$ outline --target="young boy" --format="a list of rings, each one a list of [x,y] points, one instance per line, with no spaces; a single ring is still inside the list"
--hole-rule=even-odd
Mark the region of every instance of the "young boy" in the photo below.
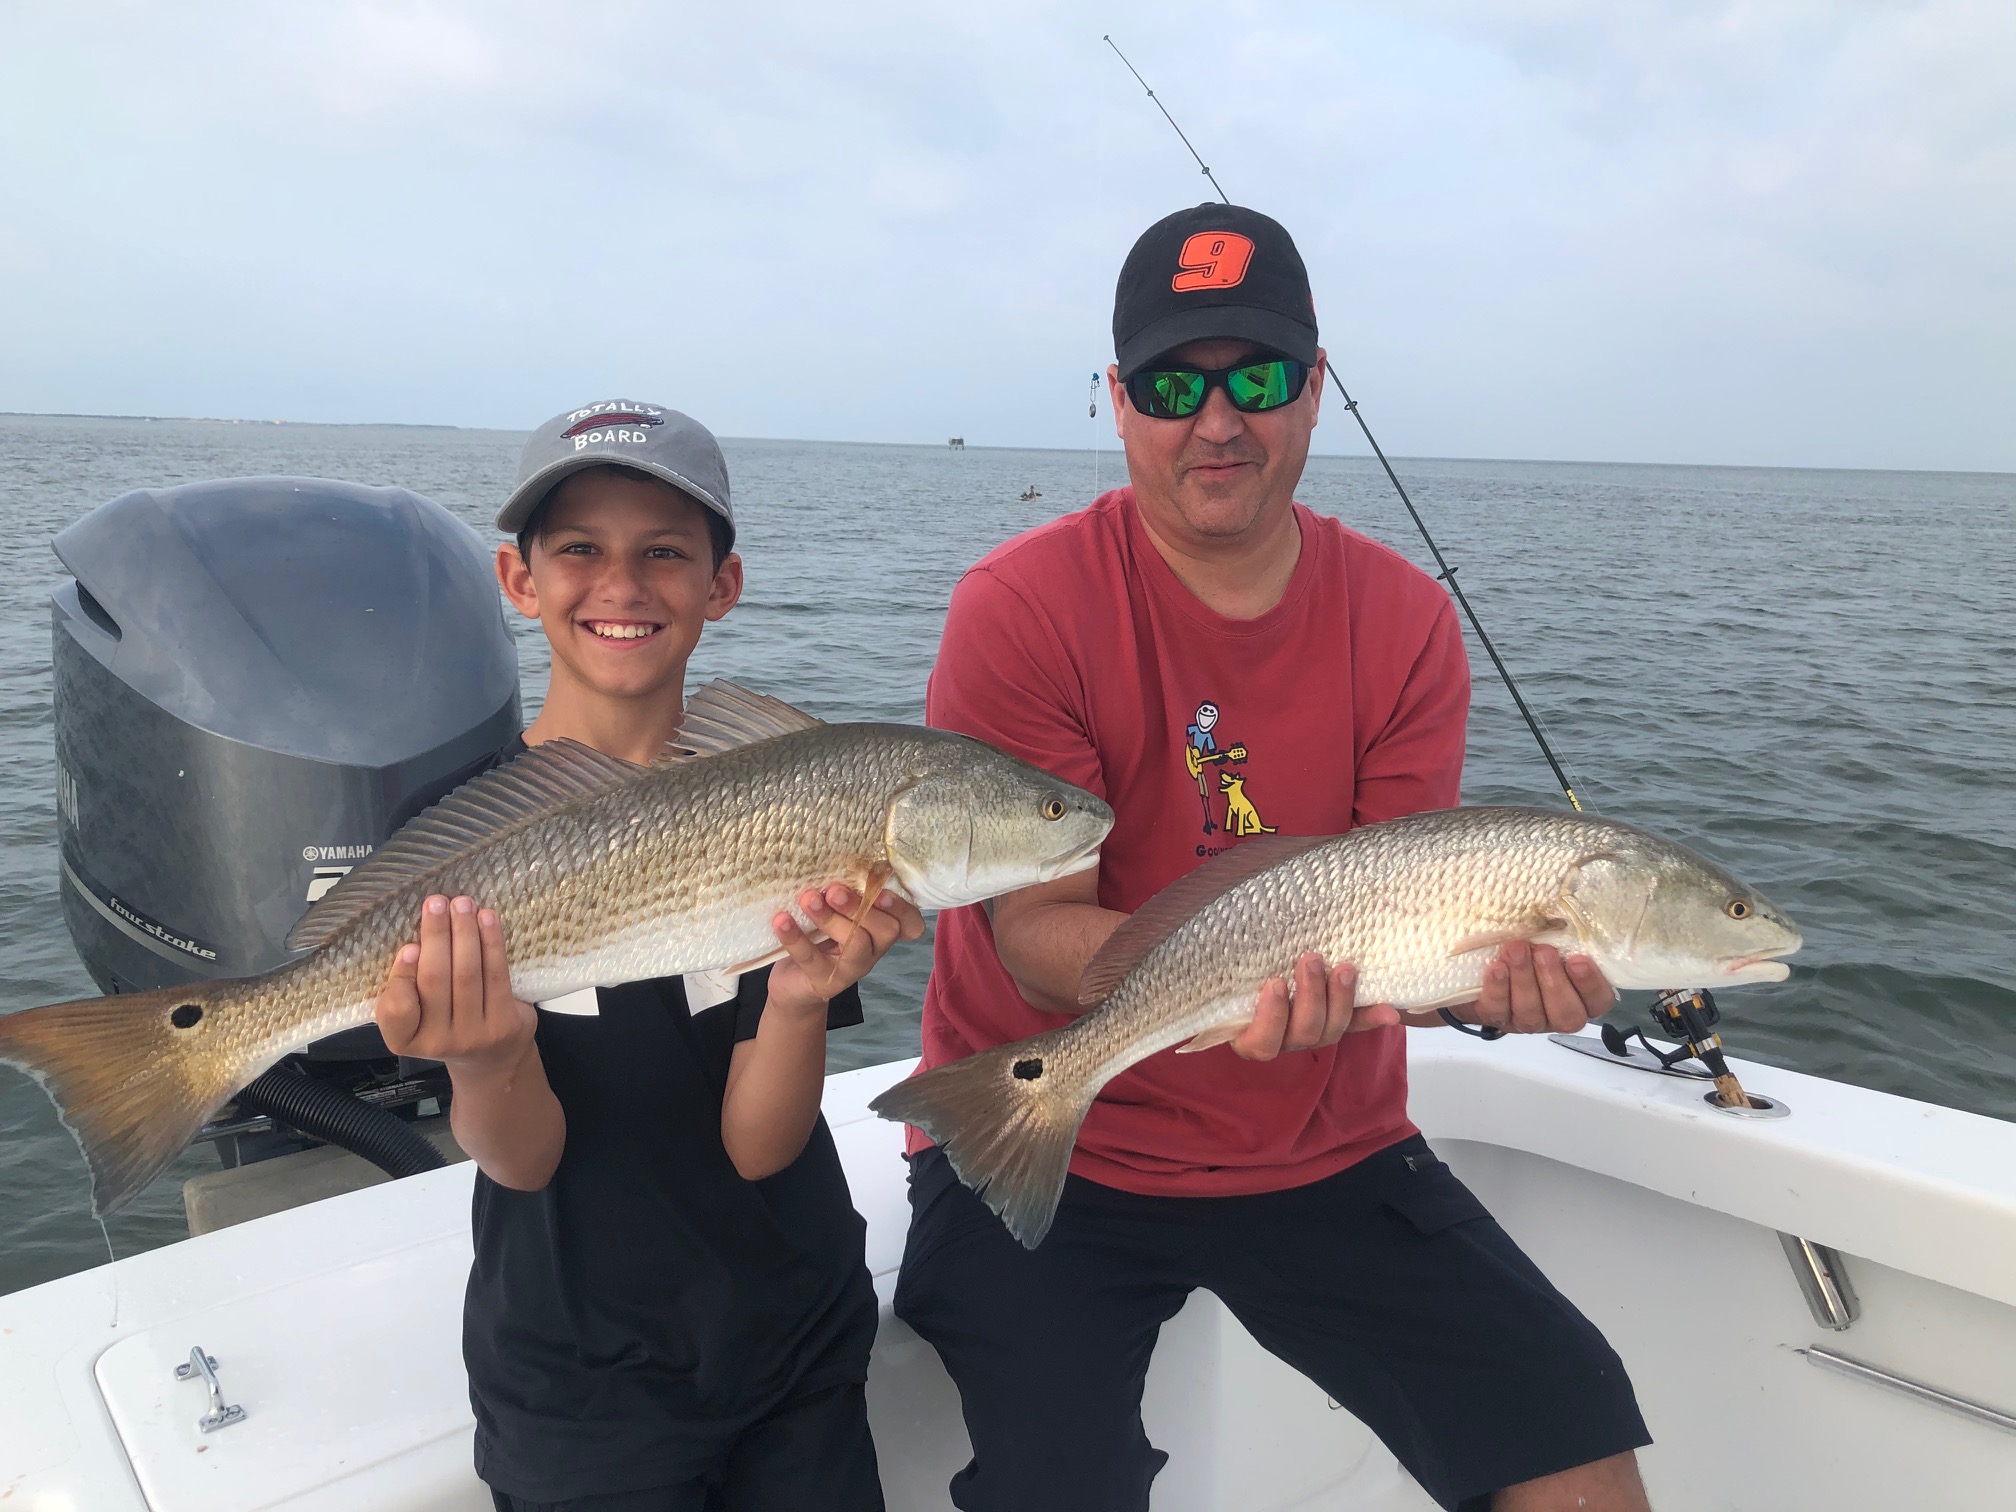
[[[476,1422],[476,1466],[501,1512],[880,1511],[882,1501],[862,1393],[878,1308],[863,1258],[863,1232],[820,1110],[826,1028],[862,1020],[855,984],[898,939],[922,935],[918,910],[887,893],[855,928],[856,895],[837,885],[797,901],[831,938],[817,946],[782,912],[773,923],[788,958],[727,988],[711,978],[670,978],[584,993],[536,1007],[511,997],[503,923],[477,899],[430,897],[377,1002],[377,1020],[393,1052],[444,1061],[453,1083],[452,1128],[477,1165],[464,1346]],[[552,648],[551,684],[539,716],[495,761],[561,736],[629,761],[648,762],[678,727],[687,662],[706,623],[725,616],[742,591],[724,461],[712,435],[684,415],[656,406],[611,401],[562,414],[535,431],[496,525],[518,539],[497,549],[498,578],[513,605],[540,622]]]

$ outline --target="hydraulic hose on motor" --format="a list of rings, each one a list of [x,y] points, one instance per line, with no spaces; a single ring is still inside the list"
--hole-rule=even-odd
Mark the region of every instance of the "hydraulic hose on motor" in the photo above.
[[[268,1117],[303,1134],[359,1155],[396,1179],[446,1166],[446,1158],[408,1123],[385,1110],[361,1101],[338,1087],[274,1067],[236,1094],[236,1105],[245,1113]]]

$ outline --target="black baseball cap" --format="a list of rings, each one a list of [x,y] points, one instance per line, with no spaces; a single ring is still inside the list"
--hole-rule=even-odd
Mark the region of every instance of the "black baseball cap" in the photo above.
[[[1279,223],[1258,211],[1220,203],[1206,203],[1162,218],[1139,237],[1123,264],[1116,291],[1113,324],[1117,366],[1122,379],[1171,349],[1199,339],[1245,339],[1303,363],[1315,363],[1318,328],[1305,267],[1291,237]]]

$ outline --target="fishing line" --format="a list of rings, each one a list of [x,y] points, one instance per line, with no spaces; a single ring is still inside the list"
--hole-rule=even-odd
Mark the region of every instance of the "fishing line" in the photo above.
[[[1571,807],[1580,812],[1585,810],[1571,779],[1543,733],[1541,725],[1523,697],[1515,681],[1457,579],[1458,569],[1448,563],[1368,425],[1357,402],[1346,389],[1333,363],[1325,366],[1348,412],[1352,414],[1431,553],[1438,570],[1436,577],[1442,581],[1463,611],[1478,640],[1499,675]],[[1146,92],[1179,137],[1222,202],[1231,203],[1209,167],[1145,80],[1107,34],[1102,38]]]
[[[118,1260],[107,1220],[103,1217],[95,1217],[106,1244],[108,1255],[107,1274],[111,1290],[111,1315],[108,1327],[115,1331],[119,1325]]]

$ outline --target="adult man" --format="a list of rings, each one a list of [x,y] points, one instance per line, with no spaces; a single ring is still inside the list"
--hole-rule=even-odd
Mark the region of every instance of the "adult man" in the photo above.
[[[1292,502],[1319,409],[1323,368],[1305,270],[1285,230],[1252,210],[1208,204],[1167,217],[1141,236],[1120,273],[1109,386],[1132,485],[990,552],[956,589],[929,695],[930,722],[986,738],[1106,797],[1118,814],[1098,870],[942,918],[923,1025],[927,1067],[1056,1026],[1075,1011],[1079,974],[1108,934],[1155,892],[1260,826],[1242,823],[1200,840],[1194,813],[1204,774],[1223,764],[1282,834],[1320,834],[1457,802],[1470,678],[1447,596],[1400,557]],[[1310,957],[1262,991],[1254,1021],[1227,1052],[1156,1056],[1111,1081],[1085,1121],[1056,1223],[1040,1248],[1025,1252],[913,1130],[912,1227],[895,1307],[940,1353],[960,1390],[975,1459],[952,1483],[953,1502],[968,1512],[1139,1512],[1165,1456],[1147,1443],[1138,1409],[1155,1333],[1198,1285],[1217,1293],[1256,1337],[1368,1422],[1444,1508],[1644,1508],[1632,1450],[1648,1440],[1618,1358],[1510,1241],[1406,1120],[1402,1017],[1387,1005],[1353,1009],[1355,971]],[[1492,966],[1471,1018],[1519,1031],[1578,1028],[1613,999],[1592,962],[1515,944]],[[1237,747],[1208,733],[1220,720],[1240,733]]]

